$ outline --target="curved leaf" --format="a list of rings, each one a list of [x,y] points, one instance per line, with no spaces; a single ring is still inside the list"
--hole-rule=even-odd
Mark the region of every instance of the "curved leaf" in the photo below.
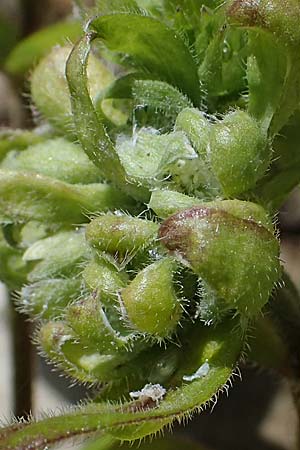
[[[200,103],[200,91],[196,65],[191,54],[179,35],[159,21],[150,17],[131,14],[114,14],[112,15],[102,16],[94,20],[90,24],[90,30],[97,32],[97,37],[101,39],[108,48],[108,49],[122,54],[124,63],[137,69],[158,75],[161,80],[167,82],[176,87],[185,94],[197,105]]]
[[[4,170],[0,170],[0,221],[5,223],[16,222],[24,222],[34,220],[55,223],[63,223],[74,224],[86,222],[88,213],[93,213],[105,210],[125,208],[132,204],[131,199],[111,186],[106,184],[72,185],[39,174],[16,172]]]
[[[135,186],[130,185],[127,181],[125,171],[121,165],[113,144],[108,135],[104,126],[96,112],[91,100],[87,84],[87,64],[91,43],[95,36],[90,33],[81,39],[73,49],[69,57],[66,68],[66,74],[70,91],[73,116],[77,136],[83,148],[89,157],[100,170],[101,175],[119,186],[136,198],[141,199],[147,199],[148,195],[147,191],[139,189]]]
[[[55,45],[59,44],[63,44],[68,41],[75,41],[82,33],[82,28],[80,23],[76,21],[66,22],[57,23],[34,33],[19,43],[11,52],[5,62],[5,70],[13,75],[21,75],[25,72],[43,56]]]
[[[280,208],[293,188],[300,182],[300,148],[299,144],[300,140],[300,113],[298,110],[290,119],[286,125],[282,128],[281,133],[277,135],[273,143],[274,152],[273,157],[273,161],[269,171],[259,182],[255,192],[255,197],[270,210],[275,211]]]
[[[231,376],[238,360],[243,347],[243,338],[236,321],[230,320],[216,328],[206,327],[201,324],[194,326],[182,344],[181,359],[180,367],[173,377],[172,382],[173,388],[169,389],[164,399],[159,403],[148,397],[122,404],[100,403],[89,404],[67,414],[24,425],[19,429],[3,429],[0,435],[0,448],[4,450],[28,450],[32,448],[36,450],[41,450],[65,440],[79,436],[92,436],[96,433],[108,433],[120,440],[134,440],[155,433],[175,421],[180,421],[185,417],[189,417],[193,411],[205,406],[226,383]],[[207,370],[204,375],[197,375],[202,364],[206,364]],[[190,374],[194,374],[191,382],[184,382]]]

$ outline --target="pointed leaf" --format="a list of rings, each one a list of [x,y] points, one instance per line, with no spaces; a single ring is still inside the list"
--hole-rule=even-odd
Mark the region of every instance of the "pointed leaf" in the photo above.
[[[69,57],[66,68],[66,74],[70,92],[73,117],[78,139],[87,155],[100,170],[102,176],[116,184],[136,198],[141,199],[147,199],[148,195],[147,191],[141,190],[127,182],[125,171],[121,165],[113,144],[108,135],[104,125],[97,114],[90,97],[87,82],[87,64],[90,51],[91,43],[95,36],[90,33],[81,39],[73,49]]]
[[[122,54],[124,63],[137,69],[155,74],[163,81],[165,81],[176,87],[190,98],[195,104],[199,104],[199,85],[195,63],[189,50],[181,39],[176,33],[154,18],[131,14],[115,14],[113,15],[101,16],[90,23],[90,29],[97,33],[97,37],[101,39],[108,48],[108,49]]]

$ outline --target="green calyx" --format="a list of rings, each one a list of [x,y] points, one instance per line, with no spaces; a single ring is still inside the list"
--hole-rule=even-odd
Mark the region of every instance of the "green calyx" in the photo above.
[[[258,180],[264,175],[270,163],[271,151],[265,134],[256,120],[244,111],[229,112],[221,121],[212,122],[200,111],[193,109],[182,110],[177,118],[176,128],[186,132],[203,163],[203,168],[205,172],[205,180],[208,186],[219,188],[223,195],[231,197],[241,194],[253,188]]]
[[[176,264],[172,259],[166,258],[153,263],[138,273],[138,274],[126,288],[121,291],[120,296],[130,323],[136,329],[141,332],[149,333],[152,335],[163,338],[171,334],[179,322],[182,312],[180,302],[176,295],[173,277],[176,268]]]
[[[250,317],[258,313],[268,300],[274,285],[280,276],[279,253],[279,245],[277,240],[271,232],[261,224],[252,219],[246,219],[235,215],[225,209],[219,208],[207,204],[197,206],[180,212],[170,217],[161,225],[159,235],[162,242],[171,253],[200,276],[204,283],[204,296],[213,296],[226,304],[228,308],[235,308],[243,315]],[[248,208],[251,212],[251,203]],[[205,291],[208,285],[208,292]]]
[[[34,103],[40,112],[53,126],[59,134],[63,134],[71,137],[76,137],[76,132],[74,128],[69,92],[65,72],[67,59],[72,49],[71,45],[52,49],[51,53],[41,60],[31,76],[31,92]],[[92,98],[96,101],[97,96],[112,82],[113,76],[109,70],[97,59],[91,55],[89,60],[88,69],[89,87]]]
[[[261,27],[273,33],[278,39],[283,40],[289,45],[297,45],[300,41],[300,36],[298,24],[300,19],[300,8],[298,0],[263,0],[259,2],[252,0],[245,2],[238,0],[229,3],[227,14],[229,18],[232,22],[238,22],[244,26],[255,27]]]

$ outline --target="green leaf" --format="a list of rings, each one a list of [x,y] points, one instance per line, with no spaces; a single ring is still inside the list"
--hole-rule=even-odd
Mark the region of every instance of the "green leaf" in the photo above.
[[[133,99],[133,112],[134,118],[138,123],[139,115],[139,110],[146,110],[145,116],[147,124],[161,130],[171,131],[174,125],[177,116],[182,109],[193,106],[191,101],[177,89],[167,83],[153,79],[155,77],[150,74],[135,72],[126,75],[114,81],[103,93],[98,99],[97,105],[105,98],[126,99]]]
[[[43,222],[73,224],[81,223],[88,221],[87,215],[93,213],[115,209],[126,209],[128,206],[133,205],[132,200],[111,186],[106,184],[73,185],[56,180],[52,178],[33,173],[6,171],[8,170],[0,170],[0,215],[1,221],[5,223],[16,222],[24,222],[35,220]]]
[[[146,126],[152,126],[163,131],[172,131],[178,114],[185,108],[193,106],[192,105],[191,101],[177,89],[165,82],[154,80],[141,80],[137,79],[133,84],[132,91],[132,95],[134,100],[135,116],[138,122],[139,110],[145,110],[146,114]]]
[[[134,0],[96,0],[96,4],[97,12],[101,14],[106,14],[118,12],[127,12],[135,10],[136,11],[138,7],[137,2]]]
[[[232,20],[235,25],[239,24],[249,27],[249,53],[247,75],[249,87],[248,106],[248,111],[262,122],[265,132],[270,127],[269,133],[272,137],[278,133],[299,105],[300,91],[300,59],[297,44],[297,28],[294,22],[300,14],[299,5],[295,5],[293,0],[286,0],[286,9],[282,10],[282,5],[276,0],[270,5],[264,1],[259,3],[252,1],[245,5],[235,1],[229,9],[229,16],[233,16]],[[291,22],[296,29],[291,31]]]
[[[104,42],[108,49],[123,54],[122,61],[127,65],[133,67],[138,70],[146,71],[158,76],[162,80],[176,87],[183,93],[187,95],[196,105],[200,103],[199,85],[196,66],[191,54],[179,35],[154,18],[131,14],[112,14],[114,15],[101,16],[90,23],[90,30],[94,30],[99,38]]]
[[[113,144],[103,124],[98,116],[91,100],[87,84],[87,62],[90,51],[91,41],[94,37],[89,33],[81,39],[73,49],[69,57],[66,68],[66,75],[71,96],[71,101],[74,123],[78,138],[84,150],[88,156],[100,170],[102,176],[116,184],[136,198],[144,200],[148,198],[147,192],[129,184],[126,179],[126,175],[117,155]]]
[[[17,45],[11,52],[6,60],[4,69],[13,75],[22,75],[28,70],[55,45],[60,44],[64,44],[68,41],[76,41],[82,33],[82,28],[80,23],[76,21],[69,22],[65,22],[57,23],[34,33]]]
[[[29,424],[22,424],[19,429],[3,429],[0,438],[0,448],[4,450],[16,450],[21,447],[27,450],[33,446],[36,450],[41,450],[46,446],[54,445],[68,438],[84,435],[86,437],[95,433],[108,433],[118,439],[133,440],[155,433],[165,427],[188,416],[195,410],[207,404],[218,391],[222,389],[232,374],[243,347],[243,338],[236,322],[231,319],[216,328],[206,327],[201,324],[195,325],[182,343],[181,360],[179,368],[173,377],[174,388],[167,391],[165,398],[157,403],[149,398],[140,398],[135,401],[122,404],[97,403],[84,406],[73,412]],[[205,364],[205,375],[196,375],[197,371]],[[192,382],[183,380],[195,374]]]
[[[222,15],[222,10],[216,8],[222,2],[219,0],[202,0],[200,3],[199,0],[179,0],[175,1],[171,0],[138,0],[138,4],[143,8],[144,7],[161,20],[167,23],[173,28],[177,30],[182,34],[184,33],[184,37],[193,45],[195,38],[202,28],[203,22],[202,20],[205,15],[208,16],[216,15],[220,12]]]
[[[135,83],[138,80],[148,79],[152,75],[139,72],[134,72],[125,75],[115,80],[103,91],[101,95],[97,100],[100,101],[110,98],[127,99],[132,98],[132,90]]]
[[[263,31],[251,31],[249,34],[249,44],[251,55],[248,59],[247,68],[247,75],[249,88],[248,101],[248,112],[262,122],[263,128],[267,131],[280,104],[285,82],[287,70],[287,51],[285,47],[275,41],[273,36]]]
[[[274,150],[273,157],[273,162],[268,173],[259,181],[257,188],[254,192],[254,198],[266,206],[269,210],[274,211],[278,210],[288,196],[292,189],[300,183],[300,148],[299,144],[300,140],[300,113],[298,110],[290,119],[286,125],[275,139],[273,143]]]

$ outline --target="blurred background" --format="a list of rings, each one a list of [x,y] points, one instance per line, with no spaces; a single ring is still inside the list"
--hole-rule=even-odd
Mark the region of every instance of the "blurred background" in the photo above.
[[[297,417],[287,385],[274,373],[253,367],[242,367],[241,374],[243,382],[237,377],[228,397],[222,396],[212,411],[208,411],[193,420],[182,432],[199,440],[212,450],[294,450],[296,445]],[[14,413],[18,413],[18,401],[27,401],[32,396],[32,411],[34,415],[76,403],[82,397],[94,394],[78,386],[70,387],[70,382],[46,365],[34,351],[28,337],[31,325],[13,310],[4,286],[0,284],[0,420],[10,420]],[[17,71],[8,71],[4,61],[18,42],[47,25],[53,24],[69,17],[74,12],[71,0],[0,0],[0,88],[0,127],[24,128],[32,126],[32,119],[28,89],[28,79],[31,71],[25,71],[25,76]],[[293,193],[279,215],[282,247],[282,260],[293,281],[300,287],[300,190],[296,189]],[[17,370],[24,364],[24,360],[33,362],[27,371]],[[75,448],[73,444],[64,448]],[[19,339],[13,339],[17,332]],[[30,385],[32,379],[32,392]]]

